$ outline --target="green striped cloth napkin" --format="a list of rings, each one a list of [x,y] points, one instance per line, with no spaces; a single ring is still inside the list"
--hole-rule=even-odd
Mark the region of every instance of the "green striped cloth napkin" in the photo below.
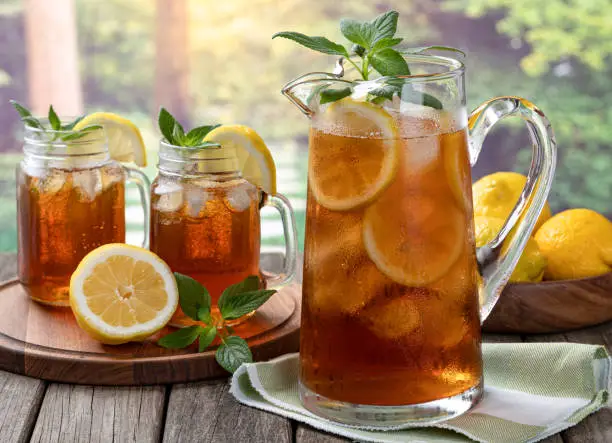
[[[469,412],[459,417],[427,427],[414,427],[390,431],[376,431],[346,427],[321,418],[309,412],[301,405],[298,395],[298,354],[289,354],[267,362],[244,364],[234,373],[230,391],[238,401],[249,406],[272,412],[307,424],[315,428],[359,441],[384,442],[461,442],[473,440],[480,442],[534,442],[573,426],[590,414],[604,406],[608,399],[608,384],[610,380],[610,358],[602,346],[565,343],[521,343],[517,344],[483,344],[485,391],[482,401]]]

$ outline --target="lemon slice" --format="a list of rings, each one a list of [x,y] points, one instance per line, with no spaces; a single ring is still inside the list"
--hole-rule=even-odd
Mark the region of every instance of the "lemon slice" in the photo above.
[[[325,112],[314,125],[310,141],[309,180],[311,191],[319,204],[331,210],[342,211],[354,209],[372,202],[393,181],[399,161],[399,146],[396,126],[392,117],[380,107],[370,103],[346,99],[332,103]]]
[[[111,158],[117,161],[124,162],[133,162],[138,166],[143,167],[147,165],[145,145],[140,131],[136,125],[129,120],[113,113],[101,112],[97,112],[88,115],[75,125],[74,131],[78,131],[88,126],[95,125],[100,125],[104,127],[108,140],[108,145]]]
[[[452,193],[458,206],[462,210],[467,210],[471,211],[471,173],[466,134],[463,130],[452,133],[444,134],[441,139],[444,162],[444,168],[447,180]]]
[[[148,250],[124,244],[107,244],[96,249],[85,256],[71,277],[70,288],[70,304],[78,324],[94,338],[106,344],[119,344],[131,341],[141,341],[164,327],[178,306],[178,291],[175,279],[168,265]]]
[[[364,245],[369,257],[384,274],[397,283],[408,286],[422,286],[435,281],[442,277],[459,257],[465,241],[466,223],[462,213],[454,207],[439,202],[436,197],[418,193],[414,194],[406,193],[404,184],[398,180],[374,204],[367,208],[364,215],[363,230]]]
[[[215,129],[206,135],[203,141],[208,142],[217,143],[221,145],[221,150],[218,154],[230,157],[235,156],[238,161],[238,169],[241,171],[243,178],[260,188],[267,193],[273,195],[276,193],[276,167],[272,156],[268,148],[262,138],[258,135],[256,131],[244,125],[224,125]],[[214,155],[214,150],[208,150]]]

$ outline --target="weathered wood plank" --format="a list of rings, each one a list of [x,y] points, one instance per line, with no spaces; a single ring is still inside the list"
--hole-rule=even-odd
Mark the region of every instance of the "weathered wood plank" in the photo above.
[[[26,442],[31,434],[42,401],[45,388],[45,384],[43,381],[2,371],[0,371],[0,442]]]
[[[165,386],[127,387],[101,387],[59,384],[49,384],[32,437],[32,442],[149,442],[156,442],[160,439],[165,399]]]
[[[0,371],[0,442],[24,442],[29,440],[45,390],[45,382],[35,379],[14,374],[8,372]],[[0,281],[8,280],[16,275],[17,269],[17,259],[16,254],[0,254]]]
[[[296,443],[342,443],[347,442],[352,440],[322,432],[315,429],[311,427],[306,425],[298,424],[296,435]]]
[[[259,442],[266,443],[272,441],[280,443],[288,443],[292,441],[292,431],[290,421],[285,418],[239,404],[228,392],[229,388],[228,380],[219,380],[177,385],[173,386],[170,395],[163,439],[164,442],[186,442],[190,441],[207,442]]]

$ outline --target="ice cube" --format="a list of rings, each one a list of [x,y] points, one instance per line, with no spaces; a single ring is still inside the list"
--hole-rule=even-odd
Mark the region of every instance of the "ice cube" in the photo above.
[[[161,212],[174,212],[179,210],[183,203],[183,191],[181,186],[175,183],[169,182],[161,183],[156,187],[154,189],[154,193],[159,196],[154,207]]]
[[[421,314],[418,299],[409,295],[405,295],[398,297],[389,297],[385,295],[375,301],[361,312],[359,317],[368,328],[375,334],[381,338],[394,340],[412,333],[418,329],[421,323]]]
[[[255,187],[249,183],[245,182],[237,185],[228,189],[228,193],[225,199],[226,204],[231,211],[238,212],[242,212],[249,209],[255,198]]]
[[[84,170],[74,171],[71,173],[73,185],[81,201],[92,202],[102,190],[102,171],[98,168]]]
[[[184,193],[184,197],[186,201],[187,210],[187,214],[192,217],[198,217],[204,208],[207,202],[211,197],[210,193],[205,189],[198,186],[191,186],[186,188]]]

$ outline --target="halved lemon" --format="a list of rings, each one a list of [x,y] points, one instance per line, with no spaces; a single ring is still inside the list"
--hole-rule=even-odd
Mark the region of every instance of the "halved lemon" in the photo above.
[[[457,209],[441,203],[435,196],[419,193],[407,193],[401,179],[397,181],[372,205],[365,210],[363,229],[363,241],[369,257],[383,273],[395,282],[408,286],[422,286],[437,280],[443,276],[457,259],[462,250],[465,233],[465,222],[461,212]]]
[[[74,130],[78,131],[88,126],[95,125],[100,125],[104,127],[108,140],[108,145],[111,158],[117,161],[124,162],[133,162],[138,166],[143,167],[147,165],[145,145],[140,131],[136,125],[129,120],[122,117],[116,114],[104,112],[98,112],[87,115],[75,125]]]
[[[276,167],[271,153],[263,140],[255,130],[243,125],[224,125],[215,129],[206,135],[203,141],[221,144],[221,150],[227,151],[227,155],[236,156],[238,161],[238,167],[242,174],[243,178],[260,188],[267,193],[273,195],[276,193]],[[213,150],[210,151],[214,154]]]
[[[106,344],[119,344],[131,341],[141,341],[158,331],[167,324],[178,305],[178,290],[174,275],[166,263],[150,251],[137,247],[124,244],[107,244],[92,251],[85,256],[71,277],[70,288],[70,304],[78,324],[94,338]]]
[[[319,204],[331,210],[342,211],[354,209],[374,201],[392,182],[398,166],[400,151],[396,126],[393,118],[382,108],[368,102],[360,102],[349,99],[344,99],[331,104],[315,124],[311,134],[310,146],[309,183],[315,198]]]

